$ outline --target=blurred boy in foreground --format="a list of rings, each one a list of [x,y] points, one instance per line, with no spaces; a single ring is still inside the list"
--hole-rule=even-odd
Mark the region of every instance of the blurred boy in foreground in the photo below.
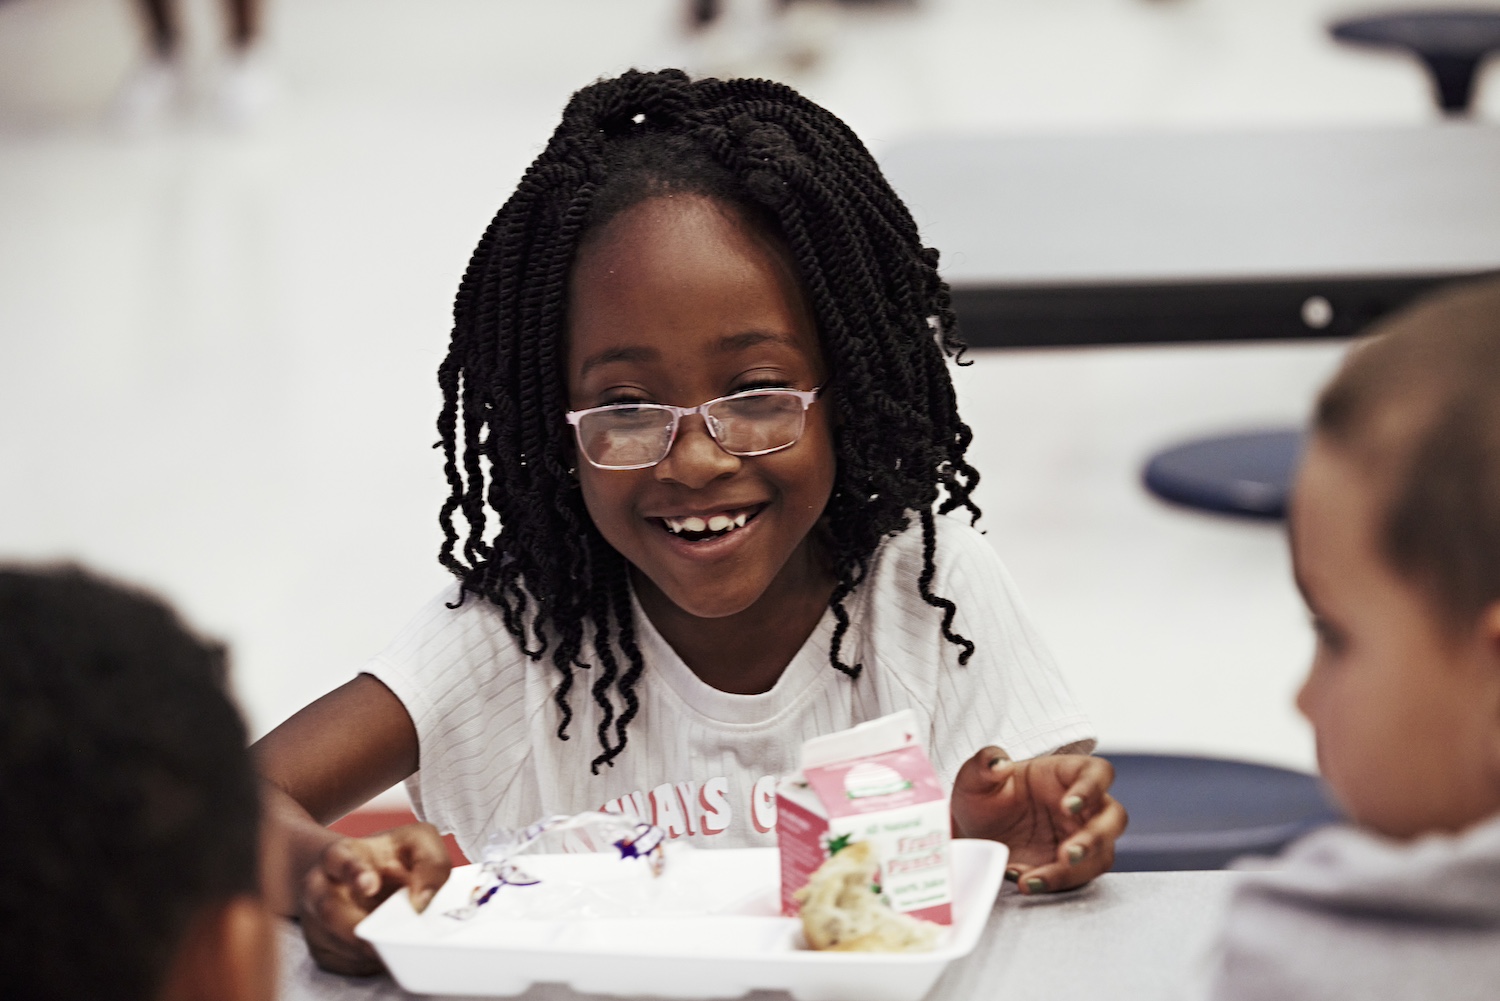
[[[1294,491],[1289,531],[1297,581],[1313,617],[1318,649],[1296,704],[1315,728],[1321,771],[1355,826],[1324,829],[1291,846],[1279,871],[1250,875],[1234,896],[1215,962],[1212,996],[1228,999],[1372,998],[1493,998],[1500,995],[1500,283],[1447,292],[1383,324],[1375,339],[1355,349],[1318,402],[1312,439]]]
[[[241,720],[224,692],[224,651],[191,635],[168,608],[153,598],[101,582],[76,569],[0,570],[0,871],[0,994],[33,1000],[110,998],[125,1001],[268,1001],[275,992],[275,929],[257,894],[258,801]]]

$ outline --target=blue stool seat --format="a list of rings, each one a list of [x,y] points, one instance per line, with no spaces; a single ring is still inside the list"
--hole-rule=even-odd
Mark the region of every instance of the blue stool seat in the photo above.
[[[1448,115],[1460,115],[1469,113],[1479,65],[1489,56],[1500,51],[1500,10],[1420,10],[1392,11],[1344,20],[1330,26],[1331,36],[1342,42],[1407,50],[1421,60],[1430,75],[1439,107]]]
[[[1288,769],[1247,762],[1190,756],[1147,754],[1102,754],[1115,766],[1116,778],[1112,793],[1128,810],[1131,823],[1117,844],[1115,871],[1149,871],[1221,869],[1238,856],[1249,854],[1273,855],[1294,839],[1315,828],[1342,819],[1316,776]]]
[[[1284,517],[1291,485],[1303,446],[1304,434],[1297,430],[1272,430],[1203,439],[1180,445],[1156,454],[1146,465],[1142,478],[1147,489],[1166,501],[1209,511],[1255,518],[1276,519]]]

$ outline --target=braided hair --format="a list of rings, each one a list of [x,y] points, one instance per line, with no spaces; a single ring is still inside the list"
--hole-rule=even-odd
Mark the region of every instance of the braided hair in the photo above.
[[[729,203],[785,246],[808,296],[835,391],[828,394],[838,468],[824,526],[836,584],[829,602],[836,618],[830,665],[856,679],[863,665],[846,663],[840,652],[851,621],[844,602],[864,578],[881,539],[904,530],[915,511],[924,537],[920,597],[942,612],[942,632],[966,664],[975,646],[952,628],[956,606],[933,592],[935,515],[962,508],[979,517],[971,495],[979,474],[964,458],[972,432],[959,418],[945,356],[962,354],[948,291],[937,273],[938,252],[922,245],[915,224],[862,143],[842,121],[784,85],[764,80],[692,80],[680,70],[627,73],[576,92],[548,144],[483,234],[457,291],[451,347],[438,372],[444,401],[438,422],[450,494],[439,513],[444,535],[439,560],[461,580],[460,604],[471,593],[498,605],[505,627],[533,660],[548,654],[561,676],[553,697],[562,714],[557,736],[567,740],[576,670],[598,663],[590,692],[601,709],[594,772],[621,754],[640,701],[634,691],[644,666],[633,632],[626,562],[594,527],[574,481],[565,376],[568,281],[581,240],[617,214],[648,198],[675,193],[706,195]]]

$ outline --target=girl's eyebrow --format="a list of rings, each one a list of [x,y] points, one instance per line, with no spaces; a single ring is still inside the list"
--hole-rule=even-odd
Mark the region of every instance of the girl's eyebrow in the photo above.
[[[586,359],[580,368],[580,377],[586,375],[594,368],[607,364],[619,362],[648,363],[659,360],[660,354],[656,349],[643,346],[632,346],[630,347],[618,347],[606,349]]]
[[[727,335],[719,339],[713,348],[719,353],[732,353],[767,343],[775,343],[795,348],[795,343],[792,338],[784,334],[755,330],[731,335]]]
[[[580,367],[580,377],[586,375],[593,369],[603,365],[620,362],[633,363],[648,363],[658,361],[661,356],[658,350],[646,346],[624,346],[605,349],[586,359]],[[729,354],[767,343],[796,347],[795,341],[788,335],[766,331],[748,331],[719,338],[712,346],[716,353]]]

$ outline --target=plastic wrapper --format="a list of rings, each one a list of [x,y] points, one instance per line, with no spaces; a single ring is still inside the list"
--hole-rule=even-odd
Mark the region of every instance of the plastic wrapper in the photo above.
[[[619,814],[592,812],[548,817],[519,830],[500,830],[491,835],[466,904],[442,912],[443,919],[459,924],[489,917],[543,919],[614,918],[703,914],[719,910],[725,902],[711,899],[702,882],[683,872],[682,857],[694,850],[683,844],[669,845],[661,828]]]

